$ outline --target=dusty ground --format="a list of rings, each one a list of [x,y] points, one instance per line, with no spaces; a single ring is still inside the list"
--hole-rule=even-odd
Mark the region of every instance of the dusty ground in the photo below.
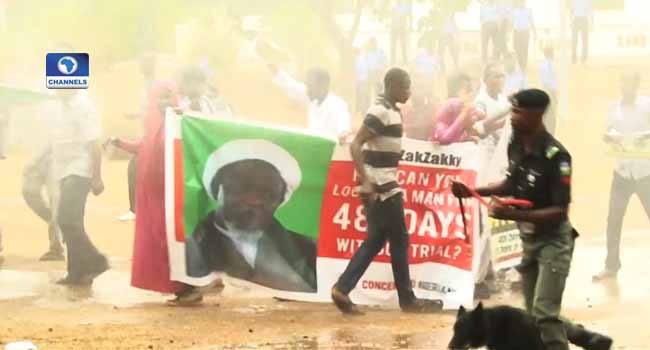
[[[337,313],[331,305],[279,302],[240,286],[227,286],[223,294],[209,297],[204,308],[176,309],[163,306],[164,296],[129,288],[129,262],[133,236],[133,224],[116,222],[113,218],[126,210],[126,161],[108,162],[105,167],[106,194],[90,200],[87,211],[87,227],[98,247],[109,255],[114,269],[98,278],[92,290],[68,289],[51,284],[53,280],[63,275],[64,263],[40,263],[36,261],[47,245],[45,226],[30,213],[20,197],[19,188],[21,171],[27,156],[13,154],[9,159],[0,162],[0,222],[5,232],[5,263],[0,269],[0,345],[19,340],[31,340],[42,349],[384,349],[444,349],[450,337],[454,315],[408,316],[394,310],[369,309],[366,317],[346,318]],[[617,283],[602,285],[590,283],[591,275],[600,269],[604,255],[604,235],[612,161],[605,156],[600,137],[604,128],[606,107],[617,95],[618,82],[617,75],[626,65],[644,63],[635,61],[596,61],[589,67],[576,67],[572,73],[570,117],[562,127],[560,138],[573,153],[575,166],[573,221],[582,234],[577,250],[564,304],[567,316],[613,336],[618,349],[650,349],[650,336],[645,330],[650,310],[650,283],[645,270],[650,226],[636,198],[632,201],[626,220],[624,244],[624,269]],[[494,304],[508,303],[518,306],[520,298],[506,294],[492,300]],[[263,112],[249,104],[244,111],[251,116]]]

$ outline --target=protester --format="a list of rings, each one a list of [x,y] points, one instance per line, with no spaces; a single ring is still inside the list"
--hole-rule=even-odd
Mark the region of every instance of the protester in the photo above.
[[[530,43],[531,31],[532,30],[533,41],[536,41],[537,34],[532,11],[531,9],[526,7],[526,0],[516,0],[516,5],[512,13],[513,35],[513,45],[521,71],[526,72],[528,65],[528,55]]]
[[[582,48],[581,63],[586,63],[589,53],[590,22],[593,22],[593,9],[592,0],[572,0],[571,6],[572,26],[572,62],[576,64],[578,57],[578,37],[580,36],[582,43]]]
[[[485,119],[478,122],[474,125],[474,129],[479,137],[483,163],[479,168],[484,170],[478,173],[477,184],[482,185],[499,179],[503,174],[497,170],[507,168],[507,159],[503,156],[495,154],[500,138],[509,138],[511,134],[507,117],[510,111],[510,105],[506,97],[502,94],[505,80],[505,73],[503,65],[499,63],[489,63],[484,70],[483,80],[485,88],[479,93],[474,102],[477,109],[481,111],[486,115]],[[482,299],[488,299],[494,293],[499,292],[496,283],[496,277],[492,262],[491,238],[489,234],[481,234],[479,244],[480,259],[478,268],[475,272],[475,298]],[[486,212],[481,208],[480,217],[483,230],[487,231],[489,226]]]
[[[409,235],[406,228],[402,193],[397,181],[396,171],[401,156],[402,118],[397,105],[406,103],[410,96],[410,79],[407,72],[397,67],[387,71],[384,82],[386,93],[375,105],[370,108],[365,119],[350,148],[355,167],[361,181],[360,194],[363,199],[368,225],[368,237],[355,253],[345,270],[331,290],[331,298],[342,313],[360,313],[348,295],[352,291],[375,257],[389,239],[392,269],[401,309],[406,312],[422,312],[437,311],[441,309],[441,303],[416,299],[411,284],[408,259],[409,245]]]
[[[351,118],[347,103],[341,98],[330,91],[330,77],[328,72],[321,68],[313,68],[307,74],[306,84],[297,81],[291,77],[288,73],[283,70],[278,69],[275,65],[269,63],[269,68],[274,75],[273,82],[284,90],[287,95],[308,107],[308,129],[315,133],[335,139],[342,143],[350,133],[351,127]]]
[[[545,59],[540,65],[540,80],[542,85],[542,89],[551,97],[551,104],[548,111],[544,116],[544,123],[548,132],[553,135],[555,134],[557,119],[556,121],[557,91],[558,90],[557,75],[554,60],[554,51],[552,47],[545,47],[544,52]]]
[[[409,62],[408,48],[409,46],[409,37],[411,29],[412,13],[412,0],[395,0],[395,3],[391,10],[390,36],[391,58],[391,64],[395,65],[398,61],[397,57],[398,41],[401,49],[403,63]]]
[[[138,156],[138,170],[136,174],[136,217],[131,276],[131,285],[138,288],[164,293],[176,293],[176,302],[183,300],[189,304],[199,302],[202,296],[192,292],[191,299],[187,298],[189,288],[185,289],[181,283],[171,281],[167,243],[165,216],[165,182],[164,169],[165,165],[164,150],[164,118],[165,108],[177,106],[179,98],[173,83],[155,83],[150,91],[143,138],[138,144],[132,145]]]
[[[623,156],[617,160],[614,170],[610,193],[609,212],[607,220],[607,257],[605,263],[605,269],[593,278],[597,281],[616,277],[621,267],[620,250],[621,233],[623,221],[631,196],[637,194],[645,210],[646,216],[650,219],[650,160],[629,158]],[[604,136],[605,141],[613,146],[620,145],[625,140],[630,140],[638,144],[642,144],[646,142],[650,133],[650,97],[640,96],[638,91],[641,79],[639,72],[625,74],[622,78],[622,99],[612,105],[609,111],[607,132]]]
[[[519,228],[523,247],[522,261],[518,269],[522,275],[526,310],[534,317],[539,327],[541,338],[547,350],[569,350],[568,342],[589,349],[611,349],[612,338],[591,332],[560,317],[562,297],[572,258],[577,233],[569,221],[568,214],[571,197],[571,157],[568,151],[545,130],[542,117],[551,102],[549,96],[541,90],[532,89],[520,91],[512,97],[512,119],[513,137],[508,148],[510,171],[504,180],[475,190],[480,196],[510,196],[531,201],[534,205],[532,209],[519,209],[502,205],[495,201],[491,203],[490,216],[496,219],[516,221]],[[470,190],[463,183],[454,183],[451,190],[459,198],[472,196]]]
[[[508,52],[503,56],[505,57],[504,62],[506,70],[506,78],[503,95],[509,96],[527,87],[527,82],[526,73],[519,69],[517,63],[515,56],[512,52]]]
[[[107,258],[97,250],[86,233],[84,225],[86,200],[89,192],[99,196],[104,190],[101,169],[101,124],[99,115],[85,93],[75,90],[57,90],[57,95],[60,99],[58,113],[55,117],[57,126],[53,131],[52,144],[52,178],[60,185],[60,197],[58,205],[57,220],[67,247],[67,276],[56,283],[67,285],[82,285],[91,284],[94,278],[109,269]]]
[[[234,115],[230,106],[214,87],[210,92],[210,85],[205,70],[198,66],[190,65],[182,69],[179,81],[179,90],[181,97],[178,108],[183,111],[192,111],[199,112],[205,116],[223,119],[232,119]]]
[[[187,111],[196,111],[206,116],[225,119],[233,119],[232,109],[221,96],[210,95],[206,74],[203,69],[197,66],[187,66],[182,70],[179,82],[181,88],[182,95],[178,108],[178,112]],[[130,142],[117,138],[110,139],[111,144],[132,154],[127,170],[129,189],[130,212],[117,218],[121,221],[129,221],[135,219],[135,214],[137,191],[136,192],[137,176],[137,158],[142,141],[134,142]],[[150,72],[145,70],[145,88],[150,87],[154,84],[147,79],[152,77]],[[146,92],[147,98],[150,92]],[[139,118],[144,119],[141,115]]]
[[[492,59],[496,60],[499,59],[501,46],[499,42],[499,34],[501,17],[499,7],[495,0],[484,0],[481,4],[480,11],[481,33],[481,55],[483,62],[488,62],[488,46],[491,42],[492,48]]]
[[[475,128],[478,134],[483,138],[490,137],[497,138],[501,135],[496,134],[506,125],[506,117],[509,112],[509,104],[503,93],[505,81],[505,73],[503,65],[499,63],[491,63],[485,66],[483,78],[484,88],[480,91],[475,100],[475,106],[485,114],[487,118],[476,125]]]
[[[471,79],[467,74],[461,73],[457,73],[450,78],[448,82],[448,87],[449,99],[442,104],[436,115],[433,132],[431,136],[431,141],[444,145],[458,142],[477,141],[477,135],[473,128],[475,123],[484,118],[484,113],[476,109],[473,103],[475,93]]]

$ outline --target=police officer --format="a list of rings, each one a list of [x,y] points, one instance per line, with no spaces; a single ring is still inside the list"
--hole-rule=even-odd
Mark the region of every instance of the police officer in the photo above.
[[[517,221],[523,245],[523,255],[522,262],[518,269],[522,276],[526,309],[537,321],[547,350],[569,350],[568,341],[583,348],[593,350],[607,350],[611,348],[612,338],[590,332],[560,317],[561,301],[570,267],[577,233],[570,223],[568,217],[571,183],[571,157],[567,150],[545,130],[543,116],[549,106],[550,97],[539,89],[522,90],[511,97],[512,109],[511,120],[513,135],[508,147],[509,170],[505,180],[475,190],[482,196],[508,196],[533,202],[534,206],[529,210],[500,205],[493,200],[490,210],[490,216],[497,219]],[[462,183],[454,183],[452,190],[457,197],[470,197],[470,190]]]

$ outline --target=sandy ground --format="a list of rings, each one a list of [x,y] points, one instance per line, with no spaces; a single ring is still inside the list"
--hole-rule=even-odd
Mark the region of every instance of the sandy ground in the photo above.
[[[367,316],[356,318],[342,317],[331,305],[279,302],[246,287],[229,284],[222,294],[208,297],[204,307],[185,309],[164,307],[165,296],[129,288],[129,268],[134,224],[117,222],[114,218],[126,210],[126,161],[112,161],[105,164],[106,194],[90,199],[87,209],[87,228],[98,247],[110,257],[114,269],[99,277],[91,289],[68,289],[51,283],[64,274],[65,263],[38,263],[37,258],[47,247],[46,227],[31,214],[20,197],[20,176],[27,156],[13,153],[9,159],[0,162],[0,221],[5,233],[5,262],[0,268],[0,345],[19,340],[31,340],[42,349],[392,349],[444,349],[451,336],[454,314],[412,316],[390,309],[368,309]],[[617,282],[604,285],[591,283],[591,275],[601,268],[604,255],[604,234],[611,177],[612,160],[606,157],[600,139],[605,123],[605,110],[618,93],[617,75],[629,62],[608,63],[595,61],[590,67],[576,67],[572,73],[570,118],[561,126],[560,138],[573,153],[575,166],[573,222],[582,234],[577,247],[564,305],[566,316],[614,336],[617,349],[650,349],[650,335],[645,330],[650,310],[650,281],[644,273],[650,227],[637,199],[632,200],[626,219],[623,254],[625,267]],[[520,305],[520,297],[504,293],[489,303]],[[262,113],[249,104],[245,112],[250,115]]]

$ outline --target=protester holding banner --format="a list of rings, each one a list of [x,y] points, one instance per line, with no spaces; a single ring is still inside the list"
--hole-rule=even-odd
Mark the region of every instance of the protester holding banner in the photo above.
[[[462,183],[455,182],[452,187],[454,194],[460,198],[472,196],[472,191],[482,196],[509,196],[530,201],[534,205],[528,210],[505,205],[493,200],[490,210],[490,216],[496,219],[517,221],[520,230],[524,253],[519,270],[522,275],[526,309],[536,320],[546,349],[569,350],[568,341],[587,349],[610,349],[612,342],[610,338],[589,331],[566,320],[560,318],[562,296],[569,271],[577,232],[568,220],[569,205],[571,201],[571,157],[567,150],[545,130],[542,117],[551,102],[549,96],[540,89],[522,90],[511,98],[513,107],[512,118],[513,137],[508,148],[509,172],[505,179],[497,183],[471,190]]]
[[[184,296],[183,284],[170,281],[168,250],[166,242],[165,212],[164,139],[164,118],[163,114],[167,106],[177,106],[178,96],[174,85],[170,83],[155,83],[150,93],[145,123],[144,135],[137,148],[138,158],[138,168],[136,186],[136,216],[134,245],[131,276],[131,285],[138,288],[165,293],[177,293],[177,300]],[[192,302],[196,302],[202,297],[194,295]]]
[[[481,111],[476,109],[473,103],[475,92],[472,86],[471,78],[466,73],[458,73],[449,79],[448,89],[450,98],[441,106],[436,115],[433,133],[431,137],[432,141],[443,145],[447,145],[458,142],[464,142],[476,140],[477,135],[474,129],[474,124],[484,118],[485,114]]]
[[[615,278],[621,266],[620,251],[621,230],[625,213],[632,195],[637,194],[645,210],[646,214],[650,219],[650,159],[626,158],[623,153],[617,160],[613,175],[611,190],[607,223],[607,256],[604,270],[595,276],[594,280],[601,280]],[[609,112],[607,134],[604,135],[604,140],[613,147],[620,146],[626,138],[640,146],[648,141],[648,136],[650,132],[650,98],[645,96],[639,96],[638,91],[641,79],[640,74],[636,72],[627,74],[622,77],[622,99],[618,102],[614,103]]]
[[[409,266],[409,235],[405,224],[404,201],[400,187],[397,182],[397,167],[401,157],[402,119],[398,106],[409,99],[411,82],[407,72],[398,68],[393,68],[387,72],[384,80],[385,94],[377,103],[369,109],[362,126],[351,145],[350,150],[356,170],[360,178],[360,194],[363,199],[368,225],[368,237],[354,254],[347,267],[331,291],[332,300],[342,313],[361,313],[348,295],[355,287],[373,260],[388,240],[390,244],[391,263],[400,306],[404,312],[429,312],[441,310],[442,304],[416,298],[411,285]]]

